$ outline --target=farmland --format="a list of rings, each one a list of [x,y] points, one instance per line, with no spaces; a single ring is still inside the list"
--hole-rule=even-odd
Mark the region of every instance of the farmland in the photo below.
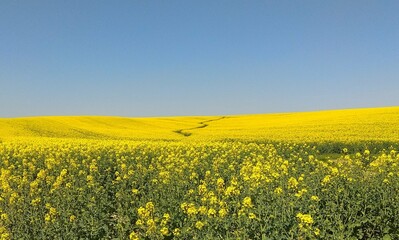
[[[399,107],[344,110],[295,113],[219,116],[142,118],[106,117],[51,117],[5,118],[0,120],[0,239],[134,239],[382,239],[395,239],[399,237]]]

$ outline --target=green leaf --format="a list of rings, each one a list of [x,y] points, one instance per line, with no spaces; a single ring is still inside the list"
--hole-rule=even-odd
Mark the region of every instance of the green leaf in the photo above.
[[[388,234],[387,234],[383,236],[382,240],[392,240],[391,236]]]

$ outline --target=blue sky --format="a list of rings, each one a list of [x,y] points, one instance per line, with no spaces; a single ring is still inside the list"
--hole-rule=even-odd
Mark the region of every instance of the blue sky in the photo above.
[[[117,1],[85,0],[58,1],[52,0],[27,1],[1,0],[0,8],[0,117],[9,117],[47,115],[107,115],[130,116],[209,115],[303,111],[326,109],[389,106],[399,105],[399,1],[234,1]]]

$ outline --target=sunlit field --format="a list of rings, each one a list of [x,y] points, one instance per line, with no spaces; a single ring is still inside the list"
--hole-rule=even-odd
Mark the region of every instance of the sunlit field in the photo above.
[[[144,118],[102,117],[43,117],[0,119],[0,239],[383,239],[399,239],[399,107],[384,108],[255,115]]]

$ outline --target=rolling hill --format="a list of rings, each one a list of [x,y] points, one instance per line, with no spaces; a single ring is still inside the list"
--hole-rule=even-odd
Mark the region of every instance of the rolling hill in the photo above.
[[[179,140],[183,141],[200,140],[221,140],[225,139],[252,140],[291,141],[297,142],[336,141],[342,142],[359,141],[399,141],[399,107],[386,107],[384,108],[374,108],[288,113],[218,116],[172,117],[133,118],[123,117],[83,116],[70,116],[7,118],[0,119],[0,139],[6,140],[16,138],[39,137],[62,138],[109,139],[142,140]]]

